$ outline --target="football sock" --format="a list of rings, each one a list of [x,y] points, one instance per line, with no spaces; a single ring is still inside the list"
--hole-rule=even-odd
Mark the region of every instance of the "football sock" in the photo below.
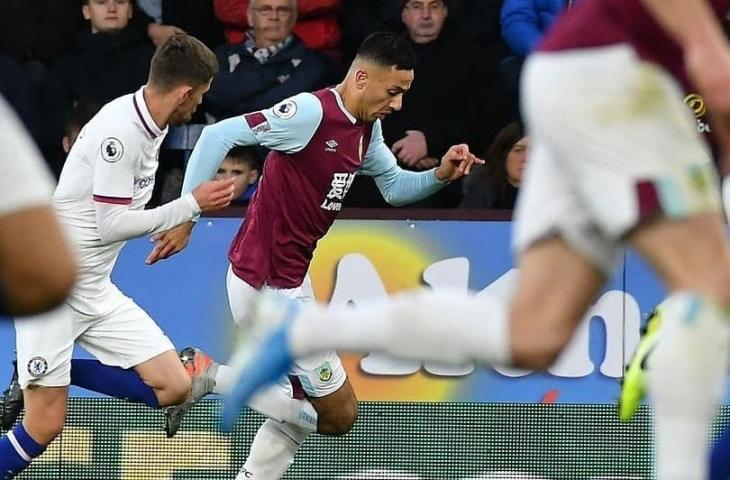
[[[661,333],[662,337],[648,362],[651,370],[650,383],[654,406],[657,475],[661,480],[706,480],[709,458],[706,438],[723,393],[725,374],[727,370],[727,314],[709,300],[691,292],[681,292],[671,295],[663,304],[663,323]]]
[[[718,437],[713,446],[710,458],[710,465],[709,480],[727,480],[730,476],[730,425],[726,425],[720,436]]]
[[[292,463],[297,452],[309,433],[297,427],[284,423],[279,423],[269,419],[259,428],[253,441],[247,459],[235,480],[247,480],[254,479],[269,480],[280,479]]]
[[[4,437],[0,438],[0,480],[4,480],[14,478],[19,473],[29,466],[31,461],[42,454],[47,447],[34,441],[27,432],[22,424],[15,427],[7,433]]]
[[[509,365],[511,358],[509,350],[509,328],[506,307],[503,301],[495,297],[477,297],[458,292],[424,290],[402,293],[376,302],[364,302],[355,307],[347,305],[326,308],[312,304],[302,307],[289,332],[289,342],[293,356],[298,357],[314,352],[331,349],[362,352],[382,351],[402,358],[458,364],[473,362],[494,365]]]
[[[125,369],[104,365],[97,360],[71,359],[71,384],[89,390],[132,402],[142,403],[153,408],[159,408],[160,405],[153,388],[145,384],[134,369]]]
[[[253,396],[248,406],[267,417],[280,422],[286,422],[299,427],[309,432],[315,432],[317,428],[317,413],[309,401],[292,398],[288,390],[281,384],[274,384],[262,390]],[[232,382],[236,380],[231,368],[225,365],[220,365],[216,376],[214,393],[225,394],[232,388]]]

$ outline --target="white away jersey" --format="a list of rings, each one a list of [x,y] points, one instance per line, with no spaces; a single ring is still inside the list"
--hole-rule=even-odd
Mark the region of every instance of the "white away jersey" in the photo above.
[[[36,147],[15,114],[7,103],[0,96],[0,215],[33,207],[50,204],[53,182]]]
[[[123,96],[114,100],[103,107],[81,131],[69,154],[61,174],[54,198],[60,220],[66,225],[78,249],[80,269],[76,288],[71,299],[95,298],[110,282],[110,274],[118,254],[125,242],[119,241],[106,243],[102,241],[97,226],[95,202],[125,205],[134,210],[143,209],[152,194],[160,147],[168,129],[160,130],[152,119],[143,97],[143,87],[135,93]]]

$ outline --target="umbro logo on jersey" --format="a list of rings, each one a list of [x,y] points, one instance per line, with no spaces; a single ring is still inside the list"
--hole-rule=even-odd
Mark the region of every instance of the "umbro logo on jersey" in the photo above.
[[[329,152],[336,153],[336,149],[338,145],[337,141],[333,139],[331,139],[325,142],[326,147],[325,151]]]

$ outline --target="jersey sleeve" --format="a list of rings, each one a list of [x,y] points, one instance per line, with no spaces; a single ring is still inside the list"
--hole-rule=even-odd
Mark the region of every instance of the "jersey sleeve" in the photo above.
[[[322,106],[318,98],[310,93],[302,93],[279,103],[272,108],[227,119],[205,127],[189,159],[184,178],[182,193],[189,193],[202,183],[212,179],[229,150],[236,145],[248,146],[253,145],[261,145],[273,150],[292,153],[302,150],[312,138],[321,121],[323,114]]]
[[[269,149],[289,153],[296,153],[305,148],[318,128],[323,116],[323,110],[320,100],[314,95],[310,93],[302,93],[282,101],[270,108],[257,112],[245,114],[244,118],[259,144]]]
[[[94,164],[93,197],[96,202],[124,205],[129,205],[132,201],[134,186],[135,170],[139,167],[140,149],[139,143],[135,138],[135,133],[131,129],[113,131],[99,133],[93,141],[96,145],[96,149],[91,160]]]
[[[4,100],[0,96],[0,215],[38,206],[46,205],[50,203],[53,186],[52,178],[46,167],[38,150],[17,117]]]
[[[440,181],[436,176],[434,169],[418,172],[407,171],[400,168],[394,155],[385,143],[382,133],[382,129],[379,119],[374,123],[370,143],[366,155],[358,173],[373,177],[378,188],[387,202],[395,206],[399,206],[418,201],[436,192],[448,183]]]

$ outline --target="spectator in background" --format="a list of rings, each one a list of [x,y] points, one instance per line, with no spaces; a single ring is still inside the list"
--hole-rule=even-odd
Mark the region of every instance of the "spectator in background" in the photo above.
[[[155,37],[165,33],[165,29],[176,29],[173,33],[183,31],[195,37],[212,49],[224,41],[222,24],[215,18],[212,0],[137,0],[136,3],[138,8],[146,13],[154,24],[159,33],[153,32]]]
[[[85,0],[81,8],[84,18],[89,21],[89,28],[80,33],[72,50],[58,59],[51,68],[44,88],[42,104],[43,148],[52,169],[58,174],[62,165],[61,141],[65,119],[77,101],[104,104],[124,94],[133,92],[146,82],[150,62],[154,51],[143,34],[128,24],[134,12],[131,0]]]
[[[511,106],[512,113],[516,115],[519,109],[518,101],[519,95],[519,79],[524,59],[535,47],[544,34],[563,10],[570,7],[577,0],[505,0],[501,13],[501,22],[502,36],[513,55],[506,58],[502,64],[500,73],[505,91]]]
[[[405,32],[417,56],[414,81],[401,110],[393,113],[382,121],[384,139],[405,169],[420,171],[435,167],[452,144],[466,143],[481,152],[485,147],[483,138],[488,131],[487,143],[503,125],[495,97],[491,80],[497,76],[499,60],[486,58],[479,47],[446,22],[449,12],[444,0],[408,0],[402,2],[401,19],[406,28]],[[419,207],[456,207],[461,199],[462,186],[456,182],[434,195],[413,205]],[[472,131],[475,125],[479,125],[480,132]]]
[[[244,42],[232,45],[221,45],[215,51],[220,67],[205,98],[205,110],[218,119],[234,116],[270,107],[276,103],[295,94],[316,89],[321,86],[324,75],[324,65],[317,55],[309,49],[291,32],[297,18],[296,0],[254,0],[249,4],[247,13],[249,23],[252,27],[248,30]]]
[[[304,43],[309,49],[336,52],[340,45],[341,32],[337,14],[342,0],[299,0],[294,2],[298,15],[298,21],[294,27],[294,32]],[[250,17],[247,13],[251,6],[251,0],[212,0],[217,18],[224,24],[226,40],[230,44],[236,44],[245,41],[247,31],[253,26]]]
[[[231,178],[235,178],[235,188],[231,205],[247,205],[255,192],[258,185],[259,173],[259,163],[258,156],[255,149],[251,147],[240,146],[236,146],[229,151],[220,165],[214,178],[216,180],[225,180]]]
[[[342,36],[341,49],[344,64],[348,64],[354,57],[359,46],[366,37],[372,33],[379,31],[388,31],[399,32],[403,30],[403,25],[401,21],[401,0],[344,0],[340,13],[340,23],[342,27]]]
[[[515,204],[525,169],[528,144],[528,138],[524,134],[524,130],[521,122],[512,122],[503,129],[499,133],[485,155],[486,165],[475,165],[471,173],[464,182],[464,197],[460,205],[461,208],[513,209]]]
[[[100,110],[100,105],[92,103],[79,102],[73,107],[66,120],[64,127],[64,134],[62,138],[62,147],[65,154],[69,153],[81,130],[93,117]]]
[[[0,5],[0,48],[17,61],[31,76],[38,85],[42,84],[47,72],[47,66],[72,47],[79,32],[86,28],[79,8],[83,0],[1,0]],[[168,25],[159,25],[141,10],[136,12],[131,22],[132,26],[156,45],[160,45],[174,33],[181,31],[179,28]],[[94,0],[98,3],[102,3],[106,0]],[[169,0],[177,3],[184,0]]]
[[[512,52],[519,57],[526,57],[534,48],[543,35],[562,11],[572,5],[575,0],[505,0],[502,8],[501,17],[502,36]]]
[[[40,144],[40,130],[39,105],[38,92],[30,78],[27,74],[13,58],[1,52],[0,53],[0,93],[8,102],[13,108],[15,112],[20,118],[26,128],[38,145]]]

